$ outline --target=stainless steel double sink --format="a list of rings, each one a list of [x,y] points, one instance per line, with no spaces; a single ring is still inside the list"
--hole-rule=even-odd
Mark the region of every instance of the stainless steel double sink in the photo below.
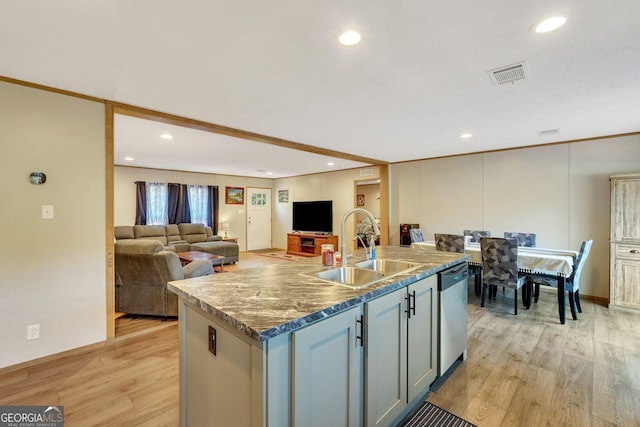
[[[382,259],[376,259],[359,262],[352,266],[344,266],[332,267],[306,273],[302,273],[302,275],[320,279],[332,283],[348,287],[352,289],[359,289],[367,287],[387,278],[414,270],[422,266],[422,264],[405,261]]]

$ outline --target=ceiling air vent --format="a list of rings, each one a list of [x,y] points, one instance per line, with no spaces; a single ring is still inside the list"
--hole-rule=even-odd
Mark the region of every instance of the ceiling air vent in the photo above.
[[[556,135],[560,133],[559,130],[560,129],[551,129],[547,130],[543,130],[537,131],[538,136],[542,137],[546,137]]]
[[[523,79],[527,77],[525,63],[524,61],[519,63],[514,64],[504,67],[502,67],[488,71],[489,76],[494,84],[499,85],[507,83],[513,83],[514,81]]]

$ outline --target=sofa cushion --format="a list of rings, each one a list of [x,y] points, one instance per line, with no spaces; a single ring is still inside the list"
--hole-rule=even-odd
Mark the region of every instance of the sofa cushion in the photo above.
[[[141,255],[140,254],[154,255],[164,250],[164,246],[158,240],[124,240],[122,241],[117,241],[114,246],[116,254]]]
[[[190,223],[182,223],[178,225],[179,229],[182,240],[192,243],[203,242],[207,240],[207,236],[204,224]]]
[[[134,225],[134,234],[136,239],[144,239],[159,240],[164,246],[168,243],[167,241],[165,225]]]
[[[218,242],[204,242],[194,243],[190,245],[190,250],[204,252],[225,257],[224,262],[226,264],[236,262],[238,261],[239,251],[239,247],[236,243],[220,241]]]
[[[205,260],[198,260],[191,262],[184,267],[183,266],[184,277],[185,279],[197,277],[214,274],[214,272],[211,261]]]
[[[114,236],[116,240],[129,239],[134,239],[135,237],[134,233],[133,226],[115,226],[114,229]]]
[[[168,244],[171,244],[175,242],[184,242],[181,237],[180,234],[179,229],[177,224],[168,224],[170,225],[165,225],[166,236]]]

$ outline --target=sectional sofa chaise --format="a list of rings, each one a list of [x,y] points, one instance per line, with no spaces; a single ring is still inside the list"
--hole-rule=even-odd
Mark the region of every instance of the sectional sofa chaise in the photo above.
[[[114,235],[117,242],[136,239],[155,240],[160,242],[166,250],[174,252],[199,251],[224,256],[224,264],[234,263],[238,261],[239,251],[239,247],[236,243],[224,241],[221,236],[213,235],[211,228],[202,224],[188,223],[180,223],[182,224],[159,225],[146,225],[118,226],[114,227]]]

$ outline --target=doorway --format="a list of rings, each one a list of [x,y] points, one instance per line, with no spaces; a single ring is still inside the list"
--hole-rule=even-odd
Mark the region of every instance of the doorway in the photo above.
[[[257,188],[247,187],[247,222],[246,226],[247,232],[247,251],[265,249],[271,249],[271,227],[272,191],[268,188]]]
[[[362,208],[370,212],[376,218],[378,227],[380,224],[381,208],[380,197],[380,179],[361,181],[355,181],[355,207]],[[360,213],[356,213],[355,218],[355,236],[361,237],[366,245],[370,244],[367,240],[367,234],[370,229],[370,219],[365,215]],[[362,243],[358,238],[354,243],[354,248],[362,247]],[[375,244],[380,245],[379,237]]]

